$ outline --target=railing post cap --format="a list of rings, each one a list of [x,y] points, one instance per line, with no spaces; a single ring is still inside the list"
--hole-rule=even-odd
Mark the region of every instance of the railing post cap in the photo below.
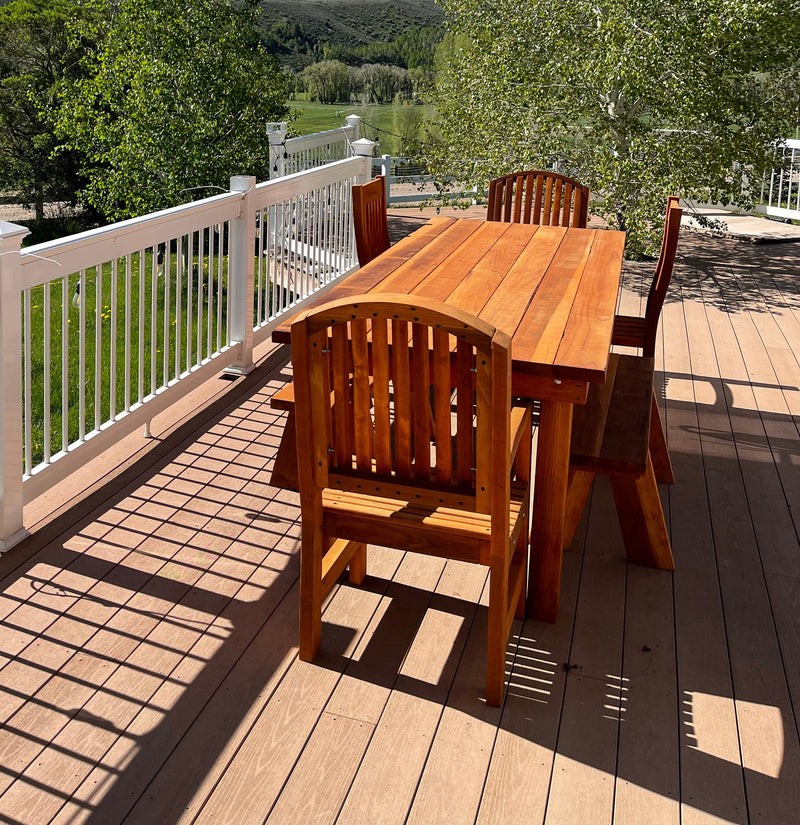
[[[345,117],[345,122],[351,126],[361,121],[361,117],[356,114],[351,114]]]
[[[266,129],[270,143],[279,143],[283,141],[288,131],[287,122],[271,122],[267,124]]]
[[[230,177],[230,190],[234,192],[247,192],[254,188],[256,184],[256,180],[255,176],[239,175]]]
[[[374,147],[378,145],[376,142],[366,138],[361,138],[351,144],[356,155],[370,157],[372,156]]]
[[[26,236],[30,234],[30,230],[26,227],[6,221],[0,220],[0,245],[4,241],[14,239],[18,239],[19,243]]]

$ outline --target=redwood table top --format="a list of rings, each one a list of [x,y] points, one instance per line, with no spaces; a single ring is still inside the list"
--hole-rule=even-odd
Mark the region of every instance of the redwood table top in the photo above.
[[[470,312],[512,335],[513,389],[514,395],[582,403],[586,396],[586,383],[603,380],[607,366],[626,235],[619,231],[515,224],[437,217],[319,297],[312,306],[350,295],[385,292],[424,296]],[[273,332],[273,341],[290,342],[290,319]]]

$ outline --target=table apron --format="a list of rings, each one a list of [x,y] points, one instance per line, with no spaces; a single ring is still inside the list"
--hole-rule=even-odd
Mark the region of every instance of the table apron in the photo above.
[[[564,379],[520,373],[512,370],[512,394],[518,397],[542,400],[559,401],[575,404],[585,404],[587,399],[589,382],[581,380],[569,379]]]

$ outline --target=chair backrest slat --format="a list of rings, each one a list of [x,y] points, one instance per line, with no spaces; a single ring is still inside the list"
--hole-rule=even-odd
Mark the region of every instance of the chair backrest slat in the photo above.
[[[430,363],[428,343],[428,328],[414,322],[412,329],[412,424],[414,451],[414,477],[430,480],[430,397],[428,389],[430,385]]]
[[[459,341],[456,350],[456,391],[459,402],[456,414],[456,481],[462,483],[471,483],[473,477],[474,457],[474,447],[473,432],[469,429],[472,421],[472,408],[474,404],[474,383],[472,370],[472,348],[463,341]]]
[[[435,478],[438,483],[452,483],[453,476],[451,422],[451,397],[450,336],[440,329],[433,329],[432,363],[434,440],[435,444]]]
[[[375,449],[376,472],[387,475],[391,469],[391,434],[390,389],[389,385],[391,373],[390,369],[388,328],[386,324],[376,324],[372,329],[372,359],[374,375],[373,392],[374,405]]]
[[[564,175],[540,170],[532,170],[507,175],[490,181],[487,211],[487,220],[496,221],[568,226],[585,228],[588,221],[588,211],[589,191],[587,187]]]
[[[402,476],[408,479],[411,475],[412,458],[411,453],[411,385],[409,351],[407,344],[409,340],[408,322],[394,319],[391,324],[392,340],[392,360],[393,370],[392,375],[394,395],[394,439],[395,453],[394,468]]]
[[[350,371],[350,363],[348,347],[348,334],[346,326],[332,327],[329,345],[333,355],[329,372],[332,372],[334,402],[331,408],[333,436],[333,444],[337,463],[342,462],[352,455],[351,431],[349,410],[351,402],[349,377]]]
[[[353,222],[357,253],[360,265],[363,266],[390,247],[387,212],[385,182],[385,176],[379,176],[370,182],[352,187],[353,209]]]
[[[353,410],[354,450],[357,469],[365,472],[370,470],[372,465],[372,406],[368,343],[367,338],[367,322],[363,318],[351,321],[350,328],[353,362],[352,380],[353,396]]]

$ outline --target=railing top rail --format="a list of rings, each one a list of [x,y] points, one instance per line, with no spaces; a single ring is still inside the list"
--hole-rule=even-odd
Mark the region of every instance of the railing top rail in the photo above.
[[[784,139],[780,145],[786,148],[793,149],[800,149],[800,139]]]
[[[310,135],[296,137],[286,140],[285,147],[288,154],[329,144],[337,139],[346,140],[350,142],[353,138],[355,132],[354,127],[348,126],[343,126]]]
[[[64,274],[92,265],[97,262],[127,255],[206,226],[226,221],[240,215],[243,193],[232,192],[218,195],[72,235],[30,246],[21,251],[21,264],[24,271],[32,267],[36,271],[23,277],[23,289],[45,282],[53,275],[52,271],[43,272],[39,265],[50,262],[62,268]],[[89,253],[93,261],[86,261]]]
[[[362,169],[364,158],[356,156],[332,162],[316,168],[290,174],[283,177],[257,184],[254,191],[259,195],[257,202],[257,208],[261,208],[265,205],[278,202],[297,195],[307,193],[327,184],[336,182],[349,175],[357,175]]]

